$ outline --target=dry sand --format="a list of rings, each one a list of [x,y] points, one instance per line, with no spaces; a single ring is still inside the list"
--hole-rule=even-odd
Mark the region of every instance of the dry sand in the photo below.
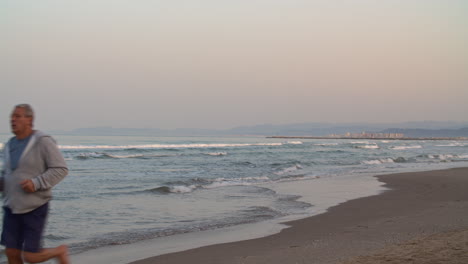
[[[203,247],[176,253],[168,254],[133,262],[133,264],[183,264],[187,263],[220,264],[274,264],[317,263],[321,264],[334,263],[352,264],[405,263],[424,264],[443,263],[468,263],[468,168],[453,169],[424,172],[406,173],[378,176],[379,180],[383,181],[390,190],[379,195],[352,200],[331,208],[327,213],[287,223],[290,227],[277,234],[262,238]]]

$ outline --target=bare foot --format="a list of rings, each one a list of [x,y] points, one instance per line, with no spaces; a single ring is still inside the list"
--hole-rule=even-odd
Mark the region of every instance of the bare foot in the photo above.
[[[60,252],[58,259],[60,264],[69,264],[71,263],[68,255],[68,246],[66,245],[62,245],[58,247],[58,248]]]

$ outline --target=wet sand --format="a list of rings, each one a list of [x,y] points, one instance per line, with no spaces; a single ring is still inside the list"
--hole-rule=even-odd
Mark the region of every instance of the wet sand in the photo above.
[[[468,167],[444,170],[396,174],[377,176],[389,190],[379,195],[352,200],[331,208],[326,213],[308,218],[286,223],[291,226],[277,234],[257,239],[202,247],[181,252],[167,254],[137,261],[131,264],[154,264],[170,263],[174,264],[191,263],[253,264],[324,263],[362,264],[379,263],[468,263]]]

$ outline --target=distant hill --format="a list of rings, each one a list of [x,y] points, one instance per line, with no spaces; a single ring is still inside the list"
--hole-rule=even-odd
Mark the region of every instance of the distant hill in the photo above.
[[[468,123],[449,122],[423,121],[421,122],[391,123],[372,124],[370,123],[309,123],[287,124],[282,125],[266,124],[251,126],[245,126],[228,129],[219,130],[211,129],[193,129],[189,128],[169,129],[147,128],[121,128],[105,127],[83,128],[77,129],[70,131],[48,131],[53,134],[82,135],[111,135],[128,136],[132,135],[139,136],[236,136],[241,135],[264,136],[326,136],[332,134],[358,133],[363,132],[390,133],[402,133],[408,137],[451,137],[468,136]]]

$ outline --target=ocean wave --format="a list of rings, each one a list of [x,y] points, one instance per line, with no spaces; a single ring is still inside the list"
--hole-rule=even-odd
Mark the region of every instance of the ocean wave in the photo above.
[[[104,152],[89,152],[87,153],[80,153],[72,158],[68,157],[67,159],[69,160],[73,160],[75,158],[79,160],[94,159],[146,159],[162,157],[174,157],[179,155],[171,155],[159,154],[161,155],[154,154],[150,155],[146,154],[137,154],[119,155],[111,154]]]
[[[362,164],[371,165],[375,165],[389,163],[401,163],[408,162],[411,160],[401,157],[397,157],[399,158],[386,158],[371,160],[362,161]]]
[[[282,146],[284,143],[250,143],[252,144],[244,143],[214,143],[212,144],[156,144],[134,145],[116,145],[118,146],[110,145],[60,145],[59,148],[65,150],[72,150],[95,149],[119,150],[146,149],[167,149],[190,148],[219,148],[238,147],[261,146]],[[286,144],[291,144],[290,142]]]
[[[264,182],[266,182],[270,181],[270,178],[266,176],[259,176],[257,177],[253,177],[231,178],[217,178],[213,180],[209,183],[202,186],[203,188],[210,189],[223,187],[236,186],[247,186]]]
[[[219,178],[211,179],[195,178],[184,181],[167,182],[164,186],[161,186],[143,191],[145,192],[149,192],[161,194],[178,193],[189,193],[194,191],[198,189],[212,189],[224,187],[237,186],[248,186],[256,184],[270,181],[270,178],[266,176],[261,176],[257,177],[230,178]]]
[[[356,146],[355,147],[355,148],[364,149],[379,149],[380,147],[376,144],[369,144],[371,145]]]
[[[394,146],[390,147],[390,149],[399,150],[414,149],[420,149],[423,147],[420,145],[414,145],[412,146]]]
[[[276,172],[273,173],[279,176],[280,176],[292,173],[302,169],[304,168],[299,164],[295,164],[294,166],[288,167]]]
[[[464,147],[468,146],[468,144],[466,143],[456,142],[454,142],[452,143],[440,145],[434,145],[437,147]]]
[[[453,154],[435,154],[431,155],[425,155],[426,157],[430,159],[434,159],[444,161],[461,160],[463,160],[468,159],[468,154],[455,155]]]
[[[299,145],[303,144],[303,142],[299,141],[287,141],[286,144]]]
[[[368,141],[352,141],[351,144],[370,144],[370,142]]]
[[[362,161],[362,164],[370,165],[374,165],[386,163],[394,163],[393,159],[389,158],[385,159],[380,159],[372,160]]]
[[[192,186],[163,186],[147,190],[147,192],[157,193],[161,194],[178,193],[189,193],[196,189],[198,187],[194,185],[190,185]]]
[[[314,146],[336,146],[339,144],[337,143],[317,143],[319,144],[314,144]]]
[[[318,150],[315,152],[320,153],[343,153],[347,152],[345,150],[337,149],[333,149],[329,150]]]
[[[243,166],[256,167],[256,164],[253,163],[248,161],[236,161],[231,163],[236,166]]]
[[[450,162],[463,161],[467,161],[468,159],[468,154],[423,154],[418,156],[417,155],[417,159],[423,162]]]
[[[127,155],[114,155],[106,153],[96,152],[91,152],[89,153],[81,153],[75,156],[75,158],[84,160],[85,159],[92,159],[90,158],[99,159],[107,159],[105,158],[112,159],[116,159],[135,158],[141,158],[145,156],[141,154]]]
[[[306,180],[317,179],[322,178],[319,176],[309,175],[302,174],[298,175],[290,175],[282,177],[274,181],[277,182],[284,182],[297,181]]]
[[[227,152],[212,152],[210,153],[204,153],[205,155],[214,156],[226,156],[227,154]]]
[[[109,157],[104,153],[93,152],[89,153],[81,153],[75,156],[76,159],[80,159],[83,160],[93,158],[102,158]]]
[[[117,155],[107,154],[108,157],[118,159],[136,158],[141,158],[145,156],[142,154],[125,155]]]
[[[281,177],[277,178],[272,178],[265,176],[254,177],[232,178],[201,179],[191,179],[184,182],[183,181],[179,181],[172,183],[169,182],[162,186],[145,190],[143,192],[147,193],[166,194],[170,194],[172,193],[177,194],[188,193],[192,192],[196,190],[205,189],[213,189],[226,187],[239,186],[254,186],[260,184],[272,182],[295,181],[311,179],[316,179],[320,177],[316,176],[310,176],[302,174],[303,175],[285,175]]]
[[[112,154],[104,152],[88,152],[86,153],[80,153],[76,155],[72,156],[67,156],[66,160],[72,160],[76,159],[80,160],[95,159],[148,159],[166,157],[175,157],[180,156],[185,154],[132,154],[120,155]],[[217,156],[225,156],[229,154],[226,152],[210,152],[208,153],[204,153],[190,154],[192,155],[196,155]]]

